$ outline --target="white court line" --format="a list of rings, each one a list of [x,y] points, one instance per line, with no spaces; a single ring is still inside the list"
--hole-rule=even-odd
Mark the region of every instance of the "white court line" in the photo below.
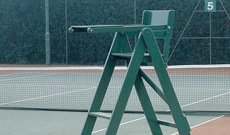
[[[181,106],[181,108],[191,105],[199,103],[205,101],[219,97],[225,95],[230,94],[230,92],[226,92],[226,93],[221,94],[208,98],[195,102]],[[126,124],[122,123],[119,125],[123,125],[138,121],[147,118],[145,117],[141,117],[130,121],[128,121],[124,123]],[[105,130],[108,128],[103,128],[105,129],[101,129],[93,132],[94,133],[100,132]],[[219,116],[222,117],[224,116]],[[168,109],[167,111],[169,111]]]
[[[191,127],[191,129],[205,124],[210,122],[221,118],[225,116],[226,115],[222,115],[220,116],[219,116],[210,120],[203,122]],[[175,135],[179,133],[177,132],[170,135]]]
[[[135,122],[146,118],[144,117],[143,117],[133,120],[125,122],[120,124],[120,126],[124,125]],[[97,130],[92,132],[92,134],[97,133],[103,131],[104,131],[108,128],[102,128],[104,129]]]
[[[54,84],[46,85],[40,84],[40,86],[37,82],[37,84],[19,84],[15,83],[13,84],[0,84],[0,86],[22,86],[26,87],[27,86],[42,87],[76,87],[76,84],[62,84],[64,85],[58,84]],[[84,88],[82,87],[77,87],[80,88]]]
[[[93,89],[97,88],[96,87],[92,87],[92,88],[83,89],[77,90],[66,92],[53,94],[44,96],[37,97],[25,99],[21,100],[13,101],[5,103],[1,103],[0,106],[7,105],[15,103],[23,102],[28,101],[40,99],[45,98],[54,97],[52,96],[57,96],[61,95],[68,94],[76,92],[88,90]]]
[[[0,75],[0,77],[11,76],[20,74],[22,73],[11,73],[13,74],[8,74]]]
[[[225,116],[226,115],[222,115],[220,116],[219,116],[210,120],[206,121],[191,127],[191,129],[202,125],[212,121],[216,120]],[[134,122],[144,119],[146,118],[144,117],[143,117],[130,121],[125,122],[120,124],[120,126],[128,124]],[[97,133],[103,131],[104,131],[108,128],[102,128],[104,129],[97,130],[92,132],[92,134]],[[170,135],[175,135],[179,133],[177,132]]]
[[[230,90],[229,92],[224,93],[211,97],[201,100],[199,100],[199,101],[188,104],[181,106],[182,108],[188,106],[192,105],[203,102],[209,100],[219,97],[229,94],[230,94]]]
[[[102,70],[105,68],[102,66],[73,66],[71,67],[0,67],[0,71],[9,71],[7,70],[15,71],[20,70],[25,71],[29,71],[46,70],[46,71],[53,70]],[[230,67],[230,64],[215,64],[211,65],[172,65],[168,66],[169,69],[182,68],[217,68]],[[119,66],[114,68],[117,70],[122,70],[127,69],[127,66]],[[152,66],[141,66],[142,69],[154,69],[154,67]]]
[[[183,105],[182,104],[181,108],[189,106],[203,102],[209,100],[219,97],[229,94],[230,94],[230,90],[229,92],[224,93],[211,97],[197,101],[189,104]],[[171,110],[166,110],[166,112],[169,112]]]
[[[91,69],[96,70],[101,70],[105,69],[101,66],[87,66],[79,67],[81,66],[77,67],[77,66],[75,67],[0,67],[0,71],[9,71],[7,70],[14,71],[19,71],[17,70],[26,71],[40,71],[38,70],[48,71],[53,70],[51,71],[55,70],[57,71],[60,70],[93,70]]]
[[[23,77],[15,77],[8,79],[0,79],[0,81],[8,81],[20,79],[30,78],[43,76],[47,76],[57,74],[55,73],[53,73],[51,74],[36,75]]]

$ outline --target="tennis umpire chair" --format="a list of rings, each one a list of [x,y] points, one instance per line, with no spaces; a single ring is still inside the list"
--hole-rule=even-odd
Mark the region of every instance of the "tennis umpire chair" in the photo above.
[[[180,135],[190,135],[190,128],[186,118],[183,114],[166,69],[167,67],[166,61],[168,60],[169,49],[172,36],[174,12],[173,10],[145,10],[143,13],[142,25],[102,25],[80,26],[70,26],[70,32],[85,32],[92,33],[111,32],[115,32],[115,36],[105,63],[104,69],[91,106],[88,112],[88,115],[83,129],[81,135],[88,135],[92,134],[93,128],[98,117],[108,119],[110,120],[108,127],[105,134],[108,135],[114,135],[116,134],[128,101],[133,85],[134,85],[141,104],[152,134],[157,135],[163,135],[160,125],[162,125],[177,128]],[[116,62],[118,60],[124,60],[127,64],[127,70],[123,84],[115,107],[111,114],[101,112],[101,106],[103,101],[112,75],[115,68]],[[152,88],[165,102],[169,107],[175,123],[173,123],[157,119],[155,112],[153,108],[146,89],[143,80],[145,80]],[[147,63],[152,63],[156,72],[158,78],[161,85],[160,89],[150,78],[140,66]],[[139,35],[133,51],[131,48],[127,35],[136,35]],[[164,39],[164,48],[162,54],[158,47],[157,39]]]

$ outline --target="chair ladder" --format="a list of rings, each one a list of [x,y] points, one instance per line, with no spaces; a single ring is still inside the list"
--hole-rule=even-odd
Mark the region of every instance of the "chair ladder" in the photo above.
[[[130,44],[127,37],[124,33],[120,32],[116,32],[114,39],[107,58],[105,64],[101,79],[98,86],[91,106],[89,110],[87,118],[83,129],[81,135],[91,135],[97,118],[104,118],[109,120],[109,124],[107,129],[105,135],[116,135],[120,123],[131,92],[134,85],[146,118],[150,128],[153,135],[163,135],[160,125],[163,125],[171,127],[177,128],[180,135],[190,135],[190,128],[186,118],[183,114],[178,101],[171,82],[166,69],[166,65],[160,51],[152,29],[148,28],[143,28],[139,34],[137,42],[133,51],[130,47]],[[128,68],[125,77],[117,102],[114,109],[111,114],[101,112],[100,110],[104,98],[116,64],[117,60],[124,60],[127,64]],[[143,80],[144,79],[166,103],[169,107],[173,117],[175,123],[159,120],[157,118],[148,95]],[[162,90],[155,84],[141,68],[141,63],[151,62],[153,65],[157,74]],[[147,51],[148,55],[145,55]]]

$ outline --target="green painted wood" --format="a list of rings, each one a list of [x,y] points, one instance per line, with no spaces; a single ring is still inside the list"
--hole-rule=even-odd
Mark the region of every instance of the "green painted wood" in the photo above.
[[[177,128],[176,125],[175,123],[174,125],[174,123],[162,120],[158,120],[158,124],[159,124],[170,127]]]
[[[144,10],[143,13],[143,17],[142,24],[147,25],[151,25],[155,26],[160,25],[166,25],[168,24],[168,20],[169,12],[172,10]]]
[[[116,134],[128,101],[133,85],[135,85],[136,90],[146,117],[153,135],[163,135],[159,125],[163,125],[177,128],[180,134],[185,135],[190,135],[190,129],[186,117],[184,117],[180,107],[166,69],[166,63],[169,53],[170,39],[172,36],[172,30],[174,11],[148,11],[143,12],[143,25],[107,25],[77,26],[71,26],[70,31],[95,33],[106,32],[116,32],[111,48],[109,52],[101,78],[90,109],[81,135],[89,135],[91,134],[96,121],[97,117],[105,118],[110,120],[108,127],[106,131],[106,135],[114,135]],[[122,59],[126,61],[128,68],[116,105],[111,116],[107,114],[100,112],[100,109],[114,69],[117,59]],[[156,116],[142,79],[143,78],[147,82],[164,101],[168,104],[173,116],[175,123],[158,120]],[[162,90],[156,85],[140,67],[141,63],[151,62],[155,68]],[[134,51],[132,51],[127,35],[130,34],[139,34],[138,39],[134,49]],[[163,56],[158,47],[156,38],[163,38],[165,41],[164,46]]]
[[[112,53],[112,54],[116,59],[123,60],[130,60],[131,56],[132,58],[132,53]],[[146,65],[147,62],[150,66],[151,62],[150,64],[151,60],[148,54],[149,53],[145,53],[144,57],[142,61],[142,64]]]
[[[153,25],[92,25],[88,26],[71,26],[69,29],[69,31],[74,32],[80,32],[97,33],[114,32],[119,32],[123,34],[127,34],[130,35],[135,34],[139,34],[142,29],[146,27],[147,27],[153,30],[155,34],[158,38],[164,38],[166,36],[167,26],[165,25],[151,26]]]
[[[166,69],[166,66],[163,59],[160,54],[160,51],[158,47],[157,42],[151,29],[146,28],[142,30],[143,32],[143,36],[151,58],[157,74],[159,81],[164,92],[165,97],[173,116],[175,122],[177,126],[179,133],[183,135],[190,135],[190,128],[186,118],[184,116],[181,109],[175,93]]]
[[[124,112],[133,86],[136,79],[137,74],[144,54],[146,50],[143,44],[143,41],[138,40],[138,42],[135,49],[132,57],[128,66],[128,68],[127,72],[125,76],[125,79],[120,92],[116,105],[112,114],[112,116],[108,127],[106,133],[106,135],[116,135],[118,128]]]
[[[90,116],[99,117],[107,119],[110,119],[111,115],[112,114],[100,112],[89,112],[89,114]]]
[[[112,53],[113,56],[122,57],[127,57],[131,58],[132,57],[132,53]]]
[[[149,124],[152,134],[161,135],[162,133],[162,131],[159,125],[158,126],[158,121],[153,108],[152,107],[151,102],[148,95],[142,79],[141,70],[142,72],[141,68],[139,68],[139,72],[135,82],[135,87],[143,109],[147,120]],[[128,48],[126,47],[127,52],[132,52],[131,48],[129,46]],[[127,65],[130,61],[130,59],[127,59],[126,61]],[[125,53],[130,55],[132,53]],[[145,56],[142,61],[143,63]],[[117,54],[118,55],[121,53]]]
[[[145,81],[154,89],[152,90],[156,90],[155,91],[165,102],[166,104],[167,102],[165,96],[163,92],[150,78],[143,70],[140,70],[141,74],[141,77],[142,75],[143,79],[145,79]]]
[[[164,42],[164,47],[163,56],[164,62],[167,62],[168,60],[169,55],[170,43],[170,39],[166,38]]]
[[[135,86],[136,91],[140,101],[146,118],[150,127],[150,129],[153,135],[163,135],[162,131],[160,127],[156,116],[150,100],[146,89],[144,85],[143,80],[142,81],[140,70],[136,79]]]
[[[163,57],[165,62],[167,62],[169,54],[170,44],[170,40],[172,36],[173,32],[172,30],[173,30],[174,11],[172,10],[145,10],[143,13],[143,17],[142,24],[147,25],[154,25],[152,26],[161,25],[166,25],[166,34],[164,38],[164,44]],[[154,32],[155,38],[157,38],[157,36]]]
[[[173,32],[173,25],[174,15],[175,15],[174,11],[170,11],[169,13],[167,27],[166,38],[165,36],[164,45],[163,56],[164,62],[167,62],[168,60],[169,55],[170,43],[170,39],[172,38]]]
[[[116,33],[112,44],[110,49],[109,54],[105,63],[104,70],[102,74],[101,79],[98,86],[91,106],[89,110],[89,114],[91,112],[99,112],[106,92],[115,66],[116,62],[116,61],[111,54],[113,52],[119,52],[121,49],[121,45],[124,41],[126,38],[126,36]],[[90,115],[88,115],[82,131],[81,135],[91,135],[94,126],[97,118]]]

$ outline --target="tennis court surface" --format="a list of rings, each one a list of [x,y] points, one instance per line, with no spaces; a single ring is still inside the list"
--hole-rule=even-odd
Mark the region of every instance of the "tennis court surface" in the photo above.
[[[19,134],[41,134],[45,135],[52,134],[58,135],[61,134],[79,134],[84,124],[86,116],[86,112],[90,107],[103,67],[59,66],[22,66],[2,65],[0,68],[0,108],[1,124],[0,134],[6,134],[10,135]],[[230,65],[190,65],[186,66],[169,66],[168,71],[182,109],[186,114],[190,125],[194,130],[207,123],[207,124],[216,120],[222,120],[222,123],[227,121],[229,123],[230,102]],[[126,112],[123,118],[118,134],[127,134],[146,135],[150,134],[150,130],[142,112],[142,109],[134,89],[126,108]],[[108,92],[102,106],[102,110],[108,112],[112,110],[117,99],[118,94],[124,78],[126,67],[117,67],[114,75],[109,86]],[[172,121],[171,117],[168,113],[169,108],[155,93],[148,85],[147,89],[152,103],[155,110],[158,114],[159,119],[164,119]],[[94,131],[95,135],[104,134],[106,125],[106,120],[99,120],[96,124]],[[153,68],[149,66],[147,67],[142,67],[156,83],[160,86]],[[162,127],[164,134],[173,134],[178,132],[174,129]],[[224,123],[222,128],[228,124]],[[214,126],[213,130],[218,126]]]

